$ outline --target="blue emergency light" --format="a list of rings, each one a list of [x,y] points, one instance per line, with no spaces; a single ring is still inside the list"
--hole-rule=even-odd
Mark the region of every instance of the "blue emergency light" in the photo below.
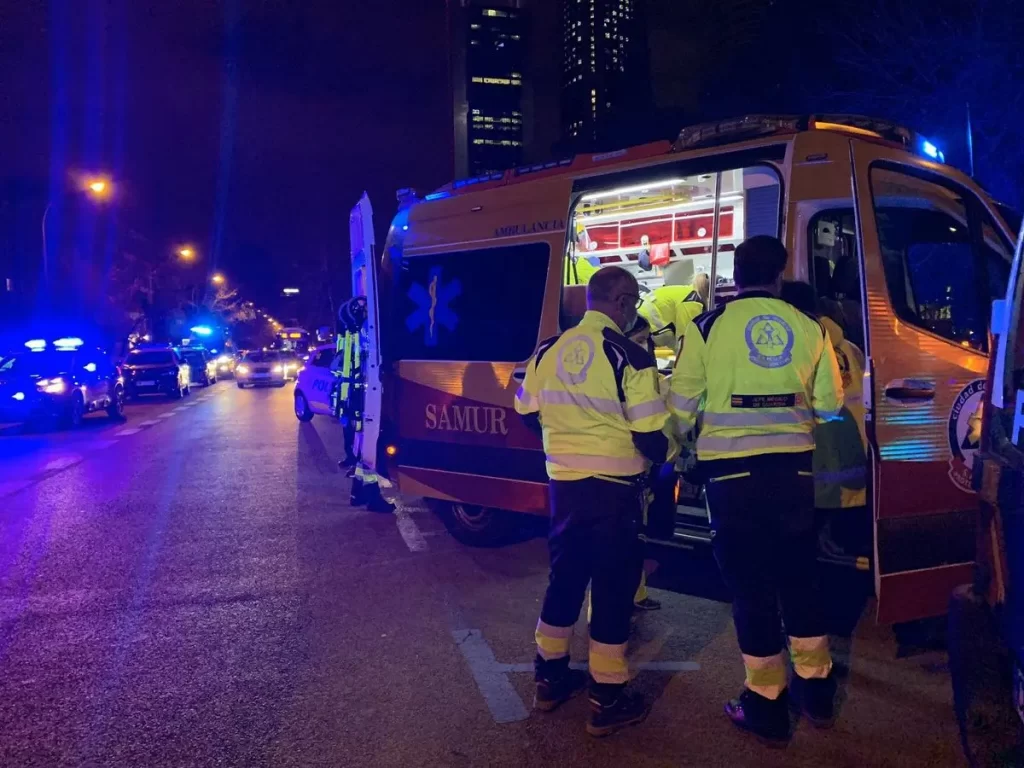
[[[202,336],[207,336],[211,335],[213,331],[209,326],[205,325],[198,325],[190,329],[192,333]]]
[[[31,339],[33,340],[26,341],[24,345],[26,347],[30,350],[34,352],[40,351],[44,350],[47,346],[47,342],[42,339]]]
[[[64,337],[55,340],[53,343],[56,348],[62,351],[75,350],[82,346],[84,343],[82,339],[77,337]]]

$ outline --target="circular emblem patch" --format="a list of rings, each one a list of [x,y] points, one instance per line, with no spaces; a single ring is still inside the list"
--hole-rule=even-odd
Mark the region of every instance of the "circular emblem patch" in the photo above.
[[[984,379],[978,379],[965,386],[957,396],[952,407],[948,422],[948,436],[951,455],[949,477],[956,486],[965,492],[972,492],[972,472],[975,455],[980,446],[983,398],[985,386]]]
[[[579,385],[586,381],[589,369],[593,362],[595,354],[595,348],[593,340],[589,336],[581,335],[571,339],[562,347],[558,367],[557,375],[562,382],[568,385]]]
[[[748,323],[745,330],[745,337],[749,352],[749,358],[752,363],[764,368],[778,368],[791,363],[794,338],[793,329],[781,318],[775,315],[759,315],[752,318]]]

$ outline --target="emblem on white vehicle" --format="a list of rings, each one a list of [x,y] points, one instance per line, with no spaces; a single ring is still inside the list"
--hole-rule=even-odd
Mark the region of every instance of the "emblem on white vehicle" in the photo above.
[[[951,455],[949,477],[958,488],[966,492],[972,492],[972,473],[975,455],[980,447],[982,417],[982,405],[985,386],[985,379],[977,379],[966,385],[957,396],[952,407],[948,421],[948,436]]]

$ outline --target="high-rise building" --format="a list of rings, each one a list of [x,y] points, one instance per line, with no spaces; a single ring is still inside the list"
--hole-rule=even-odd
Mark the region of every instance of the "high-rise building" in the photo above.
[[[524,158],[524,128],[528,106],[528,87],[524,74],[527,62],[527,19],[522,0],[449,0],[455,141],[455,173],[457,177],[474,176],[522,165]]]
[[[568,146],[585,150],[599,145],[609,125],[628,120],[627,112],[632,108],[646,106],[648,63],[643,0],[561,0],[562,64],[562,107],[561,112],[563,140]]]

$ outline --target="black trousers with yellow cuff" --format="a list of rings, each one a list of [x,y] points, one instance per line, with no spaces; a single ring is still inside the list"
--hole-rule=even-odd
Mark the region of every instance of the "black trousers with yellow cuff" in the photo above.
[[[592,478],[570,481],[550,481],[551,523],[549,538],[550,568],[549,582],[536,632],[537,650],[536,676],[538,680],[559,678],[568,668],[571,637],[590,583],[593,611],[590,626],[589,666],[596,693],[612,692],[628,682],[628,671],[625,655],[635,592],[639,583],[643,560],[643,546],[639,538],[645,497],[643,476],[634,478]]]
[[[774,453],[749,457],[701,462],[711,520],[714,553],[725,582],[734,594],[733,613],[739,645],[744,660],[747,688],[774,700],[786,689],[785,645],[782,628],[784,624],[795,674],[807,679],[827,677],[831,664],[817,580],[817,530],[815,524],[812,452],[796,453]]]

